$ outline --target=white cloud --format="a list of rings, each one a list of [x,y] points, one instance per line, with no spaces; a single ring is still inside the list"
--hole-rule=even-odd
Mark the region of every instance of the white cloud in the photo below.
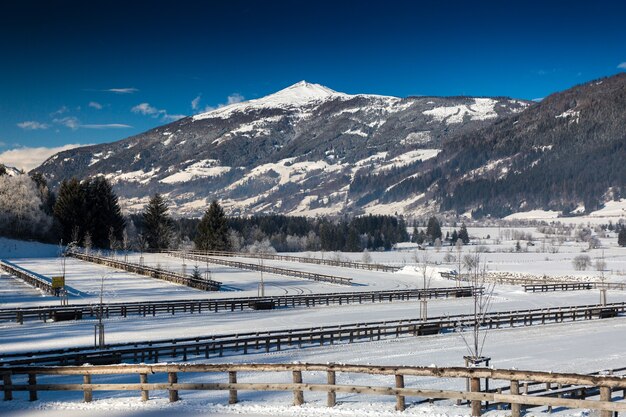
[[[626,62],[624,62],[620,63],[617,67],[617,68],[622,69],[626,69]]]
[[[80,127],[80,123],[78,119],[77,118],[72,116],[62,118],[58,119],[58,118],[53,119],[54,123],[62,125],[71,129],[74,130],[78,129]]]
[[[201,95],[196,96],[191,102],[191,106],[193,110],[197,110],[199,108],[199,104],[201,99]]]
[[[0,163],[4,164],[28,171],[37,167],[51,156],[62,151],[88,145],[74,144],[70,144],[57,147],[23,147],[10,150],[0,153]]]
[[[117,93],[118,94],[130,94],[140,91],[136,88],[132,87],[130,88],[110,88],[102,91]]]
[[[245,100],[244,96],[238,93],[236,93],[229,95],[227,98],[227,105],[233,104],[241,102]]]
[[[78,118],[72,116],[68,116],[60,119],[53,119],[54,123],[67,127],[73,130],[76,130],[80,128],[91,129],[111,129],[128,128],[132,128],[132,126],[125,124],[116,123],[102,124],[82,124]]]
[[[156,108],[152,106],[148,103],[144,102],[137,105],[131,108],[131,112],[144,115],[151,115],[155,117],[157,117],[162,114],[164,114],[167,112],[165,110],[161,110]]]
[[[89,129],[111,129],[128,128],[132,128],[132,125],[113,123],[109,123],[111,124],[83,124],[79,125],[79,127]]]
[[[17,126],[23,129],[28,130],[42,130],[47,129],[50,127],[48,124],[39,122],[37,121],[23,121],[25,122],[17,123]]]
[[[51,113],[50,114],[51,117],[56,117],[68,112],[69,110],[67,106],[62,106],[57,110]]]
[[[103,108],[102,104],[99,103],[94,101],[90,101],[92,102],[89,102],[88,106],[93,108],[99,110]]]
[[[161,118],[162,121],[168,122],[175,121],[180,119],[186,117],[185,115],[173,115],[169,114],[165,109],[159,109],[149,104],[144,102],[137,105],[131,108],[131,111],[134,113],[151,116],[154,118]]]

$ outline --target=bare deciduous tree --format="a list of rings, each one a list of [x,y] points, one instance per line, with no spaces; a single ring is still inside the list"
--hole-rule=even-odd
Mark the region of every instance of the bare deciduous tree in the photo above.
[[[473,304],[473,322],[469,325],[461,325],[461,336],[466,345],[468,356],[474,360],[479,360],[482,356],[485,343],[488,332],[488,329],[482,325],[491,305],[495,283],[486,283],[486,263],[481,261],[480,252],[474,252],[473,254],[469,254],[464,257],[464,263],[467,269],[467,274],[470,284],[474,287]],[[481,287],[484,290],[480,291]]]

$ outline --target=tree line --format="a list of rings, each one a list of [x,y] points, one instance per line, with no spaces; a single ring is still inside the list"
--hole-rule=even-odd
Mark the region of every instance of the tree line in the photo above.
[[[156,194],[151,197],[141,213],[123,217],[118,199],[109,181],[102,176],[81,180],[72,178],[61,183],[56,195],[49,189],[42,175],[35,173],[30,175],[0,176],[0,235],[22,239],[33,239],[53,243],[73,244],[85,247],[103,249],[148,249],[193,248],[201,250],[238,251],[247,250],[308,251],[320,250],[335,251],[389,250],[395,243],[409,240],[406,224],[402,218],[374,215],[351,218],[308,218],[300,216],[266,215],[227,217],[218,201],[211,202],[202,218],[174,218],[169,214],[168,203],[162,195]]]

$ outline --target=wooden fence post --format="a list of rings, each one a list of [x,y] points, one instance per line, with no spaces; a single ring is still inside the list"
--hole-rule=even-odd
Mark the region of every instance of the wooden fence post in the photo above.
[[[238,402],[237,395],[237,390],[231,388],[229,391],[229,404],[235,404]],[[229,382],[231,384],[236,384],[237,382],[237,376],[235,371],[230,371],[228,372]]]
[[[472,415],[473,417],[477,417],[481,416],[481,401],[479,400],[471,400],[471,405]],[[470,391],[473,392],[480,392],[480,378],[471,377],[470,382]]]
[[[33,389],[32,390],[32,386],[36,385],[36,374],[32,373],[28,373],[28,383],[30,388],[29,393],[29,401],[35,401],[38,399],[37,396],[37,391]]]
[[[404,411],[405,409],[405,397],[402,395],[397,394],[396,397],[396,410],[399,411]],[[396,388],[404,388],[404,375],[400,375],[396,374],[395,377],[395,384]]]
[[[7,388],[8,385],[12,385],[11,375],[10,373],[7,373],[3,374],[4,395],[4,399],[5,401],[9,401],[13,399],[12,393],[11,389]]]
[[[293,393],[294,398],[293,402],[295,406],[299,406],[303,404],[304,400],[303,391],[301,390],[296,389]],[[293,378],[293,383],[296,384],[301,384],[302,382],[302,372],[298,370],[292,372]]]
[[[336,404],[336,392],[334,391],[328,391],[327,396],[327,406],[330,407],[334,407]],[[335,371],[328,370],[327,375],[327,384],[330,385],[335,385],[336,383],[336,375]]]
[[[612,391],[610,387],[600,386],[600,400],[603,401],[611,401],[611,395]],[[601,410],[601,417],[611,417],[612,415],[612,411]]]
[[[179,400],[178,391],[170,387],[169,392],[169,401],[171,402],[175,402]],[[168,375],[168,383],[171,384],[175,384],[178,382],[177,373],[175,372],[169,372]]]
[[[147,390],[143,390],[142,388],[141,393],[141,401],[145,401],[144,402],[149,400],[149,391]],[[148,378],[147,374],[143,373],[141,373],[140,376],[140,383],[143,384],[147,384],[148,382]]]
[[[511,407],[512,417],[520,417],[521,411],[521,405],[516,403],[511,403],[510,405]],[[511,380],[510,389],[510,393],[513,395],[519,395],[519,381],[515,380]]]
[[[84,387],[84,402],[91,402],[93,397],[93,392],[91,388]],[[83,376],[83,384],[91,384],[91,375],[87,374]]]

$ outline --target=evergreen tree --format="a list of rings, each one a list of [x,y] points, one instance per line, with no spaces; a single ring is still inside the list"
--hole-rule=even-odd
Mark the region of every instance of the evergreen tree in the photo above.
[[[433,242],[437,239],[441,239],[442,235],[440,224],[436,217],[432,216],[428,221],[426,234],[431,242]]]
[[[348,232],[347,240],[346,245],[346,251],[351,252],[357,252],[361,250],[360,242],[360,238],[358,233],[356,229],[353,227],[351,227]]]
[[[125,225],[125,221],[121,213],[117,197],[114,193],[110,184],[104,177],[97,177],[90,181],[84,181],[82,185],[84,190],[86,206],[87,226],[87,230],[90,232],[93,246],[100,248],[109,248],[112,236],[116,241],[121,241],[123,232]]]
[[[230,242],[228,236],[228,221],[222,208],[217,201],[213,201],[203,216],[198,226],[198,231],[195,240],[196,249],[214,251],[230,251]]]
[[[469,243],[470,239],[469,238],[468,232],[465,224],[463,223],[462,223],[458,236],[458,237],[465,245]]]
[[[622,227],[618,235],[618,245],[623,247],[626,246],[626,228]]]
[[[150,200],[146,206],[143,213],[144,227],[144,234],[148,249],[168,249],[173,234],[172,221],[168,213],[168,208],[163,198],[160,194],[156,193]]]
[[[202,279],[202,275],[200,271],[198,266],[196,265],[193,270],[192,273],[192,278],[196,280],[200,280]]]
[[[1,164],[0,165],[0,176],[7,175],[8,175],[8,173],[5,166]]]
[[[456,243],[459,238],[459,233],[458,235],[456,228],[453,232],[451,237],[451,241],[452,245],[456,244]]]
[[[85,194],[83,188],[77,179],[72,178],[68,181],[65,180],[61,183],[56,201],[53,210],[54,216],[60,226],[62,241],[67,244],[71,242],[76,236],[72,236],[77,229],[79,241],[86,231],[85,204]]]

